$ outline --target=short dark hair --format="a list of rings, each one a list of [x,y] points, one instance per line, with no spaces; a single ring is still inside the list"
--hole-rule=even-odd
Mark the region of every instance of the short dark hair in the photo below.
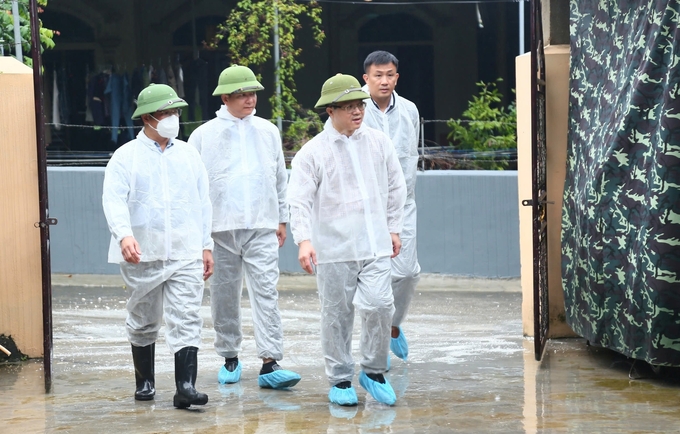
[[[370,66],[375,65],[383,65],[393,63],[398,71],[399,62],[397,58],[392,54],[386,51],[374,51],[367,56],[364,62],[364,72],[367,73]]]

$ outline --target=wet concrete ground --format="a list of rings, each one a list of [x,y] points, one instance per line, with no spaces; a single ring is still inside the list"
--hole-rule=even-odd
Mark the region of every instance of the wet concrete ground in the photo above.
[[[156,400],[142,403],[133,400],[134,380],[130,350],[124,331],[126,293],[116,276],[54,276],[54,347],[52,392],[45,394],[42,363],[35,361],[0,366],[0,431],[14,433],[123,433],[227,432],[242,433],[351,433],[540,432],[678,432],[680,417],[679,385],[675,380],[629,379],[630,363],[613,352],[587,346],[583,339],[550,341],[543,362],[534,362],[532,341],[522,339],[519,280],[444,279],[433,275],[422,280],[403,329],[410,342],[409,362],[392,357],[392,368],[388,375],[399,399],[393,408],[375,402],[355,381],[360,405],[351,409],[328,404],[319,337],[319,305],[313,279],[303,276],[282,276],[280,298],[285,334],[285,358],[280,365],[301,373],[302,381],[290,391],[262,390],[256,385],[260,362],[256,357],[248,299],[243,299],[244,316],[243,375],[240,384],[220,386],[215,379],[222,360],[214,353],[208,290],[202,308],[204,323],[197,389],[210,395],[208,405],[184,410],[173,409],[173,359],[161,337],[156,350]],[[637,365],[637,376],[651,374]]]

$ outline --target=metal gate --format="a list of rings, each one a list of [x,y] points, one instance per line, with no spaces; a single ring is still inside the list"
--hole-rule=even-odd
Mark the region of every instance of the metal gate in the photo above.
[[[532,206],[533,262],[534,331],[534,347],[536,360],[541,360],[547,339],[549,324],[549,307],[547,271],[547,222],[546,143],[546,100],[545,61],[543,40],[541,4],[539,0],[531,0],[531,98],[532,104],[531,117],[532,151],[532,201],[525,201],[524,205]]]
[[[49,226],[57,224],[57,219],[49,217],[48,193],[47,184],[46,147],[44,127],[44,101],[42,77],[42,61],[40,50],[38,7],[37,0],[29,0],[31,31],[32,52],[36,125],[38,178],[40,221],[35,223],[35,227],[40,230],[41,240],[42,284],[43,318],[43,354],[45,389],[48,394],[51,390],[52,382],[53,332],[52,327],[52,307],[51,264],[49,241],[50,233]]]

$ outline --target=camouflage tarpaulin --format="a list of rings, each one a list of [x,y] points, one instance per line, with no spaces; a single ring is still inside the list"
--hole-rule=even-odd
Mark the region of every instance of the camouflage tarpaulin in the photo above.
[[[563,208],[562,269],[567,321],[574,331],[593,343],[653,364],[680,366],[680,98],[679,1],[599,1],[572,0],[570,21],[571,41],[571,70],[568,163]]]

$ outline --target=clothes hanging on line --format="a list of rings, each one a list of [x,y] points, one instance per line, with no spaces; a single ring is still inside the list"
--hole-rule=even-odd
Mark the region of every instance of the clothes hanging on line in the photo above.
[[[52,122],[54,125],[55,129],[60,130],[61,128],[61,123],[59,107],[59,95],[60,93],[58,87],[57,71],[55,70],[53,74],[52,111]]]
[[[104,94],[109,96],[110,113],[111,127],[111,142],[118,144],[119,126],[123,124],[128,127],[134,127],[131,117],[133,112],[130,82],[128,78],[127,74],[119,74],[113,73],[109,78]],[[123,136],[126,142],[133,139],[134,137],[132,128],[128,128],[123,131]]]

